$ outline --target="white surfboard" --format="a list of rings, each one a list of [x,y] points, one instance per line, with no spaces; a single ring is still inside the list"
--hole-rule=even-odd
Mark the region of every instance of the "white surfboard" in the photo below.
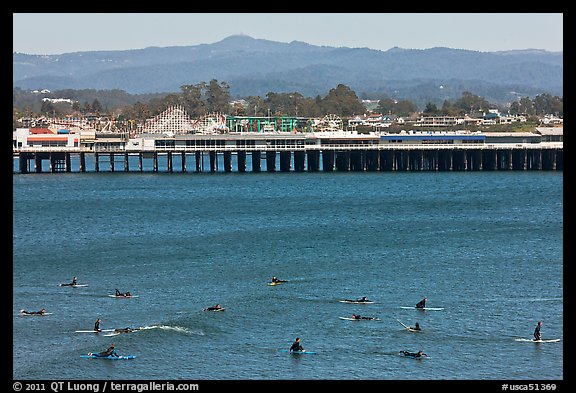
[[[339,317],[340,319],[345,320],[355,321],[362,320],[372,320],[379,321],[380,319],[376,317],[372,317],[369,319],[364,318],[362,317],[358,319],[359,318],[345,317]]]
[[[358,300],[343,299],[338,301],[342,303],[359,304],[372,304],[375,302],[370,300],[362,301]]]
[[[516,341],[523,342],[543,343],[549,343],[562,341],[559,339],[543,339],[539,340],[520,338],[518,338],[514,340]]]
[[[37,314],[25,313],[21,311],[19,313],[20,316],[43,316],[50,315],[54,314],[50,312],[46,312],[43,314]]]
[[[399,320],[397,319],[398,322],[407,330],[411,332],[421,332],[421,330],[418,330],[414,329],[411,327],[404,324]]]
[[[414,306],[402,306],[399,308],[406,309],[411,309],[424,310],[428,310],[437,311],[444,310],[444,308],[436,307],[430,307],[418,308]]]
[[[106,296],[114,298],[136,298],[140,296],[137,295],[124,296],[122,295],[118,296],[113,294],[109,294]]]

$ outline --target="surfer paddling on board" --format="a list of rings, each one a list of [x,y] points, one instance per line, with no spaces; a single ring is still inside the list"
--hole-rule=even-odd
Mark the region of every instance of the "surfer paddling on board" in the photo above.
[[[359,319],[368,320],[373,320],[376,318],[372,317],[369,317],[361,316],[357,314],[352,314],[352,319],[361,320]]]
[[[116,353],[114,344],[112,343],[108,348],[107,350],[102,352],[96,353],[88,353],[89,356],[106,357],[113,356],[117,357],[120,356]]]
[[[220,304],[216,304],[215,306],[205,308],[204,311],[218,311],[223,309]]]
[[[418,308],[422,309],[425,308],[426,303],[427,299],[428,298],[423,298],[422,300],[417,303],[415,307]]]
[[[295,341],[291,346],[289,350],[291,352],[296,351],[303,352],[304,350],[304,349],[300,344],[300,339],[298,336],[295,340]]]
[[[428,356],[428,355],[424,353],[421,350],[415,353],[406,351],[402,350],[404,351],[400,351],[400,354],[402,354],[405,356],[416,358],[420,358]]]
[[[40,311],[29,311],[23,310],[19,311],[23,314],[34,315],[45,315],[46,311],[43,307]]]
[[[120,297],[131,297],[131,293],[128,291],[123,293],[121,292],[117,289],[115,289],[115,296]]]
[[[124,333],[130,333],[140,329],[127,327],[125,328],[118,328],[114,329],[114,333],[119,333],[117,334]]]
[[[541,340],[541,335],[540,331],[542,324],[541,320],[540,322],[539,320],[533,334],[535,342]]]

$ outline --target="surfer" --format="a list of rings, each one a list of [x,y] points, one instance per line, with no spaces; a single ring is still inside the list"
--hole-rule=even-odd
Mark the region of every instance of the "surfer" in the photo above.
[[[216,304],[215,306],[205,308],[204,310],[207,311],[217,311],[222,309],[221,305],[220,304]]]
[[[418,308],[425,308],[426,303],[427,299],[428,298],[423,298],[422,300],[417,303],[415,307]]]
[[[428,355],[422,352],[424,351],[421,350],[415,353],[406,351],[400,351],[400,354],[402,354],[405,356],[416,358],[420,358]]]
[[[129,333],[139,329],[135,329],[128,327],[124,328],[118,328],[114,329],[114,333]]]
[[[102,319],[98,318],[95,323],[94,327],[94,331],[97,332],[101,332],[100,325],[101,320]]]
[[[412,327],[410,328],[416,331],[420,331],[422,330],[418,322],[416,322],[414,327]]]
[[[112,356],[118,357],[119,355],[116,353],[114,344],[112,343],[108,348],[107,350],[102,352],[96,353],[88,353],[89,356],[105,357]]]
[[[300,351],[300,352],[304,351],[304,349],[300,344],[300,339],[298,336],[295,340],[295,341],[291,346],[289,350],[291,352],[296,351]]]
[[[362,319],[367,320],[373,320],[376,318],[372,317],[366,317],[355,314],[352,314],[352,318],[358,320]]]
[[[71,283],[69,283],[59,284],[62,286],[73,286],[77,285],[77,278],[78,277],[74,276]]]
[[[542,324],[541,320],[540,322],[539,320],[533,334],[535,342],[536,341],[541,340],[541,335],[540,331]]]
[[[128,291],[124,293],[121,292],[117,289],[115,289],[115,296],[120,297],[131,297],[131,293]]]
[[[21,313],[31,315],[45,315],[46,311],[43,307],[40,311],[31,311],[21,310]]]

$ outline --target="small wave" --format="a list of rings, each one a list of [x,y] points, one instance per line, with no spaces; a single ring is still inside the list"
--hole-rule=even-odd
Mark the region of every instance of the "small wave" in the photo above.
[[[180,333],[187,334],[191,334],[204,335],[205,333],[200,329],[192,329],[184,327],[179,326],[161,325],[153,325],[151,326],[146,326],[139,328],[142,330],[154,329],[158,329],[174,331]]]

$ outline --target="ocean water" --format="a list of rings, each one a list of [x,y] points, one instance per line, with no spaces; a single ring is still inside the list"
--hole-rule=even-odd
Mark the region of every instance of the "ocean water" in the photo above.
[[[13,378],[24,380],[422,380],[560,380],[564,379],[563,250],[563,172],[500,171],[496,172],[392,173],[76,173],[13,174]],[[79,355],[104,350],[113,342],[119,354],[138,356],[130,361],[86,360]],[[96,318],[102,318],[101,328],[144,327],[136,332],[109,337],[102,334],[74,332],[92,329]],[[515,339],[530,338],[538,320],[543,321],[543,339],[560,338],[561,342],[536,344]],[[278,350],[289,348],[296,337],[315,355],[291,355]],[[419,361],[399,356],[399,350],[424,351],[431,358]],[[426,296],[428,307],[442,307],[440,311],[405,310]],[[38,310],[42,308],[53,314],[42,317],[21,317],[19,309]],[[376,321],[350,321],[339,319],[353,313],[380,318]],[[374,304],[344,304],[339,299],[367,296]],[[110,298],[116,288],[139,296],[131,299]],[[58,287],[75,276],[88,287]],[[399,322],[412,326],[418,321],[424,332],[410,333]],[[273,275],[289,281],[277,286],[267,285]],[[202,311],[217,302],[226,308],[223,312]]]

